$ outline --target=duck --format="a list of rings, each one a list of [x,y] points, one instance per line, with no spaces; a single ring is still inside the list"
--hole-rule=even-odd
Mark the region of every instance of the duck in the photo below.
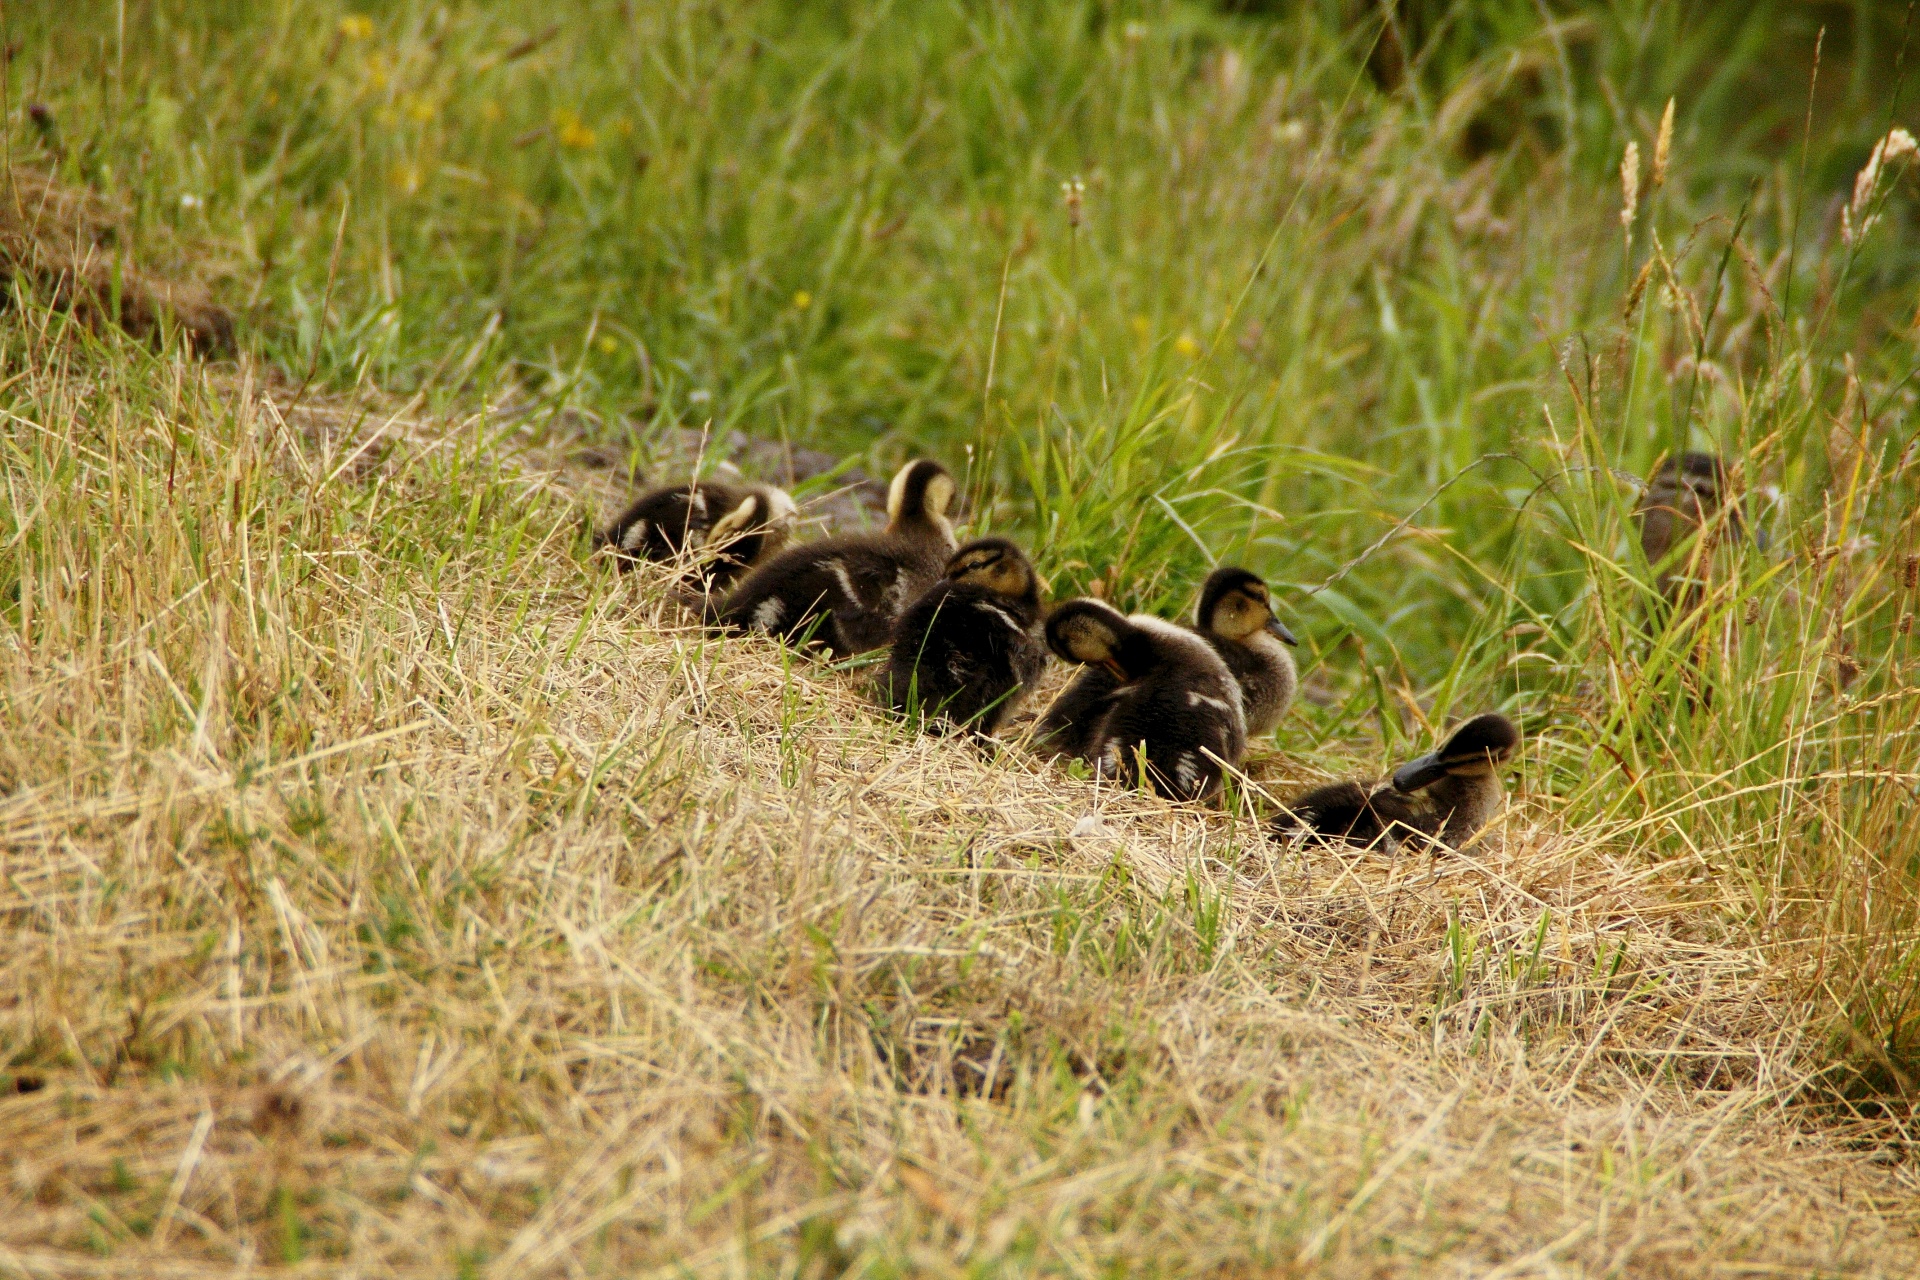
[[[1273,615],[1268,587],[1259,576],[1239,566],[1221,566],[1208,575],[1199,594],[1192,631],[1209,644],[1239,682],[1247,738],[1252,739],[1273,732],[1298,690],[1298,670],[1286,646],[1298,646],[1297,638]],[[1066,755],[1086,755],[1086,740],[1097,720],[1093,710],[1119,685],[1115,676],[1102,666],[1087,665],[1050,707],[1037,732],[1038,738]]]
[[[1097,775],[1139,785],[1141,756],[1145,765],[1145,782],[1161,795],[1174,800],[1206,800],[1219,793],[1226,768],[1239,763],[1247,741],[1239,684],[1222,659],[1203,639],[1186,628],[1146,614],[1126,615],[1102,601],[1084,598],[1063,603],[1049,614],[1044,631],[1049,648],[1064,661],[1097,667],[1112,677],[1112,689],[1079,710],[1069,735],[1074,753],[1092,764]],[[1058,750],[1062,742],[1057,736],[1047,742]],[[1051,710],[1040,731],[1054,718]]]
[[[702,611],[708,623],[718,628],[799,640],[839,658],[880,648],[890,643],[894,627],[904,610],[938,580],[956,548],[953,528],[946,515],[957,491],[949,470],[936,461],[921,458],[904,465],[893,478],[887,499],[887,524],[880,531],[845,534],[791,546],[755,566],[721,598],[709,597]]]
[[[1675,555],[1687,538],[1703,529],[1718,514],[1728,494],[1728,472],[1721,457],[1703,452],[1686,452],[1678,458],[1666,458],[1650,479],[1635,509],[1642,550],[1648,565],[1657,571],[1656,589],[1667,604],[1690,609],[1699,602],[1701,586],[1686,555]],[[1739,537],[1741,526],[1737,505],[1727,513],[1733,536]]]
[[[1437,842],[1455,850],[1464,846],[1497,814],[1506,796],[1500,775],[1519,745],[1519,730],[1505,715],[1490,711],[1460,724],[1437,750],[1400,766],[1384,784],[1348,780],[1314,788],[1288,801],[1270,829],[1276,838],[1286,839],[1303,832],[1320,841],[1392,848],[1405,841]]]
[[[1288,648],[1298,646],[1298,639],[1274,615],[1268,586],[1258,575],[1236,565],[1216,568],[1203,583],[1196,611],[1194,628],[1218,654],[1240,685],[1247,737],[1256,739],[1274,731],[1298,689],[1298,670]]]
[[[799,515],[792,497],[780,488],[759,484],[737,485],[697,480],[681,485],[664,486],[643,494],[595,538],[596,547],[608,550],[623,573],[646,561],[671,562],[691,559],[690,574],[705,592],[722,591],[758,561],[778,551],[790,537]]]
[[[982,537],[960,546],[945,566],[942,576],[907,608],[895,626],[887,668],[881,679],[884,698],[899,712],[916,718],[933,733],[954,725],[982,736],[991,734],[1045,668],[1048,653],[1036,634],[1042,613],[1038,576],[1021,548],[1004,537]]]

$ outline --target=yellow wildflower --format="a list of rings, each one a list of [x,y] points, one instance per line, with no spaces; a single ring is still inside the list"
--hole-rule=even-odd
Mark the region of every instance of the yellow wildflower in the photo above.
[[[596,145],[597,136],[594,130],[583,123],[579,115],[571,110],[561,109],[553,117],[558,140],[563,147],[578,150],[590,149]]]
[[[793,307],[799,311],[806,311],[812,303],[812,295],[806,290],[799,290],[793,295],[792,302]]]
[[[1198,341],[1189,334],[1183,333],[1175,339],[1173,344],[1174,350],[1182,356],[1191,359],[1200,355],[1201,347]]]
[[[353,14],[342,17],[338,22],[338,33],[347,40],[358,41],[370,38],[373,32],[373,21],[368,15]]]
[[[618,343],[611,335],[601,335],[598,340],[597,345],[602,353],[612,355],[618,351]]]
[[[1143,341],[1149,337],[1151,330],[1151,323],[1148,317],[1137,313],[1130,321],[1130,326],[1136,337]]]

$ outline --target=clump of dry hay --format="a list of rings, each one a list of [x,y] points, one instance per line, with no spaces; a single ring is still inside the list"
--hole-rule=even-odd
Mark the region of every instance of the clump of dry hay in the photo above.
[[[1710,885],[1685,865],[1644,866],[1605,832],[1562,832],[1549,808],[1523,797],[1483,848],[1425,862],[1269,846],[1252,820],[1081,784],[1022,755],[909,735],[866,703],[862,675],[687,629],[644,580],[582,566],[568,475],[501,465],[485,415],[457,424],[272,403],[244,380],[175,401],[188,455],[171,473],[163,434],[95,448],[110,426],[93,391],[48,370],[17,383],[13,410],[39,427],[18,481],[36,515],[18,612],[0,639],[3,905],[10,934],[0,1028],[17,1094],[0,1102],[12,1167],[0,1194],[0,1267],[24,1275],[394,1274],[609,1275],[996,1269],[1234,1274],[1690,1275],[1834,1268],[1895,1277],[1920,1267],[1911,1168],[1795,1112],[1809,1072],[1767,956],[1719,938]]]
[[[199,355],[231,353],[235,339],[233,315],[215,302],[205,283],[211,267],[205,260],[189,261],[189,251],[175,244],[164,254],[157,245],[145,244],[137,262],[132,251],[132,216],[102,194],[65,185],[29,168],[15,167],[0,186],[0,264],[6,289],[16,292],[24,285],[49,312],[68,312],[89,328],[111,323],[146,341],[159,340],[170,325],[176,326]],[[140,265],[155,262],[157,256],[173,259],[160,271]]]

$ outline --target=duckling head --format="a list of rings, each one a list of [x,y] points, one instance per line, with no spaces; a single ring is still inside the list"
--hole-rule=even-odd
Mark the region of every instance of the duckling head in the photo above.
[[[1666,510],[1692,524],[1698,524],[1718,510],[1727,481],[1726,466],[1718,456],[1701,452],[1688,452],[1677,458],[1667,457],[1648,481],[1641,505],[1643,511]]]
[[[706,536],[706,545],[723,548],[729,543],[758,528],[763,536],[763,554],[777,549],[790,535],[798,520],[797,506],[784,490],[767,486],[754,489],[735,507],[712,524]]]
[[[1224,566],[1213,571],[1203,585],[1196,614],[1196,625],[1200,630],[1243,643],[1264,631],[1290,646],[1298,645],[1297,639],[1274,615],[1269,591],[1264,581],[1248,570],[1232,566]]]
[[[1038,603],[1038,580],[1030,562],[1017,545],[1005,538],[985,537],[970,542],[959,548],[947,564],[943,576],[952,583],[976,585],[1005,598]]]
[[[1418,792],[1446,778],[1492,777],[1509,761],[1519,742],[1519,732],[1511,721],[1499,713],[1486,713],[1468,720],[1454,731],[1438,750],[1402,766],[1392,775],[1392,787],[1402,793]]]
[[[931,528],[944,536],[951,544],[952,528],[946,514],[956,494],[955,482],[945,467],[933,460],[919,459],[907,464],[896,473],[890,487],[887,505],[889,532],[899,532],[908,527]]]
[[[1046,638],[1049,648],[1064,661],[1102,667],[1124,684],[1134,678],[1123,659],[1133,627],[1127,618],[1111,606],[1095,599],[1083,598],[1066,602],[1053,610],[1046,621]]]

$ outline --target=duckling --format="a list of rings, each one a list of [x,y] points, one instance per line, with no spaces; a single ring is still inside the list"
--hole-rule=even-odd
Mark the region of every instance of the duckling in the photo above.
[[[1233,565],[1216,568],[1202,585],[1194,627],[1221,658],[1240,684],[1247,736],[1252,739],[1274,731],[1299,686],[1297,668],[1286,646],[1297,646],[1298,640],[1274,615],[1267,585],[1256,574]]]
[[[942,579],[931,586],[901,616],[895,628],[888,667],[882,678],[882,693],[900,713],[921,712],[924,726],[937,733],[947,723],[989,735],[1044,669],[1047,653],[1035,634],[1042,610],[1037,576],[1025,554],[1007,538],[987,537],[964,544],[947,563]]]
[[[1519,732],[1511,721],[1498,713],[1485,713],[1460,724],[1438,750],[1399,767],[1384,786],[1345,781],[1314,788],[1290,801],[1271,827],[1277,839],[1305,830],[1318,839],[1371,847],[1384,841],[1390,848],[1404,839],[1433,838],[1451,848],[1460,848],[1495,816],[1505,796],[1499,773],[1519,745]]]
[[[841,657],[881,647],[890,641],[894,624],[907,606],[938,579],[956,544],[946,512],[957,491],[950,473],[936,461],[920,460],[907,464],[894,477],[887,500],[888,524],[879,532],[841,535],[791,547],[753,568],[721,601],[709,600],[703,610],[710,624],[736,630],[757,630],[784,638],[810,635],[809,643]]]
[[[623,572],[643,561],[674,562],[684,555],[694,561],[692,572],[705,592],[723,590],[762,557],[772,554],[785,543],[797,521],[797,509],[791,497],[781,489],[764,485],[737,486],[710,481],[695,481],[688,484],[663,487],[642,495],[594,540],[597,547],[609,548]]]
[[[1248,738],[1272,732],[1295,695],[1298,683],[1297,667],[1284,646],[1297,646],[1297,638],[1273,616],[1267,585],[1249,570],[1227,565],[1213,571],[1202,586],[1192,629],[1217,653],[1239,682]],[[1090,665],[1083,669],[1049,709],[1037,732],[1038,738],[1060,753],[1085,756],[1087,736],[1097,724],[1094,710],[1120,683],[1106,668]]]
[[[1715,455],[1690,451],[1678,459],[1667,458],[1649,481],[1635,511],[1642,549],[1648,564],[1658,571],[1657,588],[1668,604],[1690,609],[1698,604],[1701,588],[1698,580],[1691,578],[1686,555],[1675,556],[1684,540],[1711,522],[1727,497],[1728,479],[1724,462]],[[1737,505],[1728,514],[1732,536],[1739,537],[1742,528]]]
[[[1049,647],[1065,661],[1097,666],[1111,675],[1115,687],[1083,709],[1068,735],[1100,776],[1119,777],[1138,784],[1138,757],[1144,748],[1147,780],[1162,796],[1180,800],[1206,799],[1219,790],[1225,766],[1237,764],[1245,748],[1245,724],[1239,686],[1221,658],[1197,634],[1147,614],[1126,616],[1099,600],[1078,599],[1059,606],[1047,619],[1046,636]]]

